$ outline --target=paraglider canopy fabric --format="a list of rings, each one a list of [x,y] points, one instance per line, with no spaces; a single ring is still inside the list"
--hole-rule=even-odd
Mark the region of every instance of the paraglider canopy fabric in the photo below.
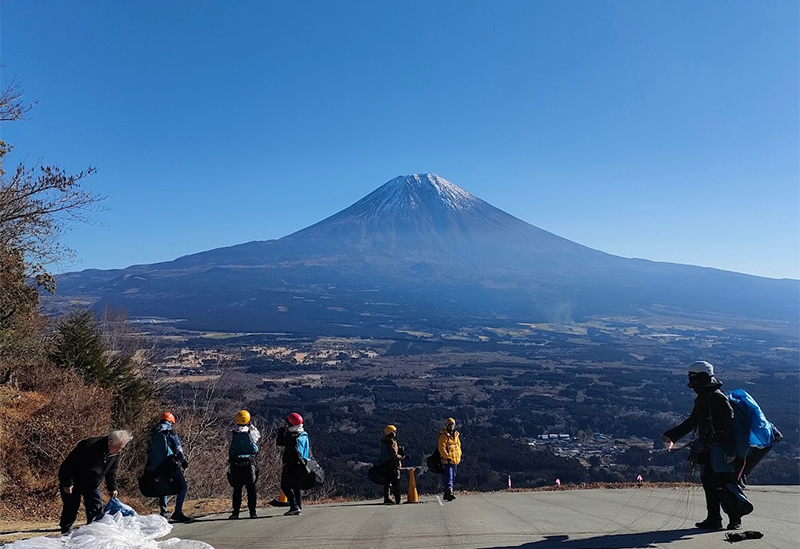
[[[757,402],[744,389],[736,389],[727,394],[734,410],[734,417],[737,440],[737,455],[745,457],[751,447],[763,449],[775,445],[774,427],[766,418]]]

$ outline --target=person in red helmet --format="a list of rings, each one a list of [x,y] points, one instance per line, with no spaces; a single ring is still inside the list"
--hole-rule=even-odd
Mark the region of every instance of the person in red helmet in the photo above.
[[[307,476],[306,463],[310,458],[311,454],[308,436],[304,429],[302,416],[297,413],[290,413],[278,431],[276,441],[277,445],[284,448],[282,460],[283,466],[281,481],[281,489],[287,497],[290,508],[284,515],[293,516],[300,515],[302,508],[302,495],[300,485]]]

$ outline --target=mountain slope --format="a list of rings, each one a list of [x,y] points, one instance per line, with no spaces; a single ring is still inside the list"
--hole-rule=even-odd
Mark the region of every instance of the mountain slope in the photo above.
[[[645,310],[667,310],[680,315],[733,315],[798,323],[800,281],[774,280],[705,268],[616,257],[561,238],[503,212],[435,174],[396,177],[351,206],[318,223],[277,240],[252,242],[186,256],[170,262],[111,271],[86,271],[59,276],[59,290],[64,299],[125,307],[133,315],[188,318],[188,326],[218,329],[336,331],[343,326],[383,327],[426,319],[431,322],[485,322],[502,316],[528,321],[577,319],[592,315],[638,314]]]

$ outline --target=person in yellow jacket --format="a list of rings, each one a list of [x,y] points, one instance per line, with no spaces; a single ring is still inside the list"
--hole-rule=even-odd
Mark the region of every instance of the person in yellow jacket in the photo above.
[[[438,447],[443,466],[443,470],[442,474],[445,487],[444,500],[451,501],[455,499],[453,487],[457,471],[457,467],[461,460],[462,454],[460,438],[459,432],[455,430],[456,424],[454,418],[448,418],[444,426],[441,431],[438,443]]]

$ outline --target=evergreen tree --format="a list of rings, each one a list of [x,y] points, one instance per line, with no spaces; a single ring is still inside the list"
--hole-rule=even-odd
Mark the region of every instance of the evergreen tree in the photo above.
[[[104,343],[94,315],[91,311],[85,310],[71,314],[59,323],[56,346],[51,358],[59,367],[75,369],[87,383],[110,389],[114,396],[112,415],[115,424],[124,425],[134,420],[153,395],[152,385],[139,375],[130,355],[109,350]]]

